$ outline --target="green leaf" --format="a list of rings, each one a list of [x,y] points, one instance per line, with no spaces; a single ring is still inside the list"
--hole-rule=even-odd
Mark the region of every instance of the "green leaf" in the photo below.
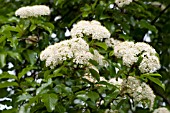
[[[7,54],[6,53],[2,53],[1,51],[0,56],[0,67],[4,67],[6,64],[6,58]]]
[[[99,98],[99,94],[93,91],[89,91],[91,92],[88,92],[87,96],[94,102]]]
[[[87,95],[86,96],[86,92],[83,94],[79,94],[76,96],[77,98],[82,100],[85,101],[90,97]]]
[[[7,72],[2,72],[4,73],[0,74],[0,79],[7,78],[9,78],[17,80],[17,77],[14,75],[12,75]]]
[[[89,70],[93,77],[98,81],[100,81],[100,77],[99,73],[95,70],[91,68]]]
[[[21,77],[25,75],[28,71],[35,69],[37,69],[37,67],[29,66],[25,67],[27,68],[22,69],[22,71],[18,74],[18,78],[21,79]]]
[[[5,36],[1,36],[0,39],[0,43],[4,42],[4,40],[8,37]]]
[[[117,97],[120,92],[117,90],[113,91],[115,92],[109,94],[104,98],[105,102],[105,106],[107,106],[111,101]]]
[[[84,7],[83,7],[79,9],[83,12],[87,12],[91,10],[91,6],[87,4],[85,4]]]
[[[165,90],[165,85],[157,78],[153,78],[155,77],[148,76],[147,78],[153,82],[158,85]]]
[[[90,108],[97,109],[96,103],[92,101],[86,101],[86,102]]]
[[[98,42],[94,43],[94,44],[104,49],[105,50],[107,50],[108,47],[107,47],[106,43],[102,42]]]
[[[16,82],[1,82],[0,84],[0,88],[5,88],[11,86],[18,86],[18,83]]]
[[[27,50],[25,54],[24,54],[27,61],[30,62],[31,65],[34,65],[36,63],[37,59],[37,53],[35,51],[31,50]]]
[[[42,23],[46,26],[47,26],[53,30],[55,28],[53,24],[49,22],[45,22],[47,23]]]
[[[119,37],[125,40],[128,40],[133,38],[129,36],[124,34],[119,34]]]
[[[14,48],[16,48],[18,44],[18,40],[17,37],[13,36],[15,37],[8,37],[8,41],[10,41],[10,46]]]
[[[148,78],[149,76],[158,77],[162,77],[160,74],[156,73],[157,74],[151,73],[147,74],[142,74],[141,77],[143,78],[144,77]]]
[[[15,60],[15,58],[19,60],[21,62],[22,62],[22,58],[20,54],[17,52],[9,51],[7,52],[9,56],[13,57]]]
[[[51,34],[52,33],[52,29],[51,28],[47,26],[42,23],[41,25],[41,23],[39,24],[38,25],[38,26],[44,29],[50,33]]]
[[[141,28],[145,28],[150,30],[156,33],[158,32],[158,31],[154,25],[152,25],[147,21],[143,19],[140,21],[138,22],[140,23],[138,23]]]
[[[33,97],[29,94],[23,94],[19,96],[18,95],[17,102],[18,102],[28,99],[32,98]]]
[[[114,50],[112,50],[111,52],[110,50],[109,56],[113,56],[114,54]]]
[[[0,111],[2,112],[0,113],[17,113],[17,109],[15,108],[7,110]]]
[[[53,74],[48,74],[48,76],[46,76],[46,79],[52,78],[60,76],[63,76],[63,74],[59,72],[62,70],[63,66],[62,66],[60,67],[55,70],[54,70]]]
[[[48,79],[48,77],[52,71],[53,70],[46,70],[44,73],[44,77],[47,81]]]
[[[58,96],[56,94],[52,93],[50,94],[43,94],[42,99],[42,103],[43,101],[46,107],[48,112],[52,112],[55,108],[56,104],[58,100]]]
[[[31,24],[30,29],[29,27],[30,32],[31,32],[36,29],[37,26],[35,24]]]
[[[59,104],[58,102],[56,105],[56,109],[55,110],[59,113],[65,113],[66,109],[61,103]]]
[[[37,96],[40,92],[41,94],[41,90],[42,92],[47,86],[51,85],[52,81],[52,79],[48,79],[48,82],[41,85],[41,87],[37,88],[36,93]]]
[[[97,61],[93,60],[90,59],[89,62],[95,66],[98,66],[99,65]]]

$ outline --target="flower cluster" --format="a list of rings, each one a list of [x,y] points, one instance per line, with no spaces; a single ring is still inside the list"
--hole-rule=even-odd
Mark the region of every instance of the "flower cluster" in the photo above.
[[[120,7],[125,6],[123,5],[128,5],[133,1],[131,0],[115,0],[115,3]]]
[[[154,48],[147,44],[143,42],[138,42],[136,43],[132,42],[127,41],[123,42],[117,42],[117,44],[113,44],[114,49],[114,53],[116,57],[124,59],[123,60],[123,64],[129,67],[131,66],[138,61],[140,55],[142,58],[142,60],[140,64],[139,65],[139,70],[143,73],[152,73],[159,69],[160,68],[160,64],[159,59],[156,55],[157,54]],[[110,44],[111,46],[111,43]]]
[[[32,6],[28,6],[19,8],[15,13],[16,16],[20,16],[20,18],[36,17],[43,15],[49,15],[50,13],[50,8],[48,6],[42,5],[36,5]]]
[[[159,107],[161,108],[155,109],[153,113],[170,113],[170,112],[167,108],[163,107]]]
[[[111,35],[109,31],[103,26],[102,27],[101,23],[95,20],[91,21],[87,21],[84,20],[80,21],[76,24],[76,26],[75,24],[71,30],[71,34],[72,38],[82,38],[85,34],[85,36],[89,36],[93,38],[91,39],[96,39],[101,41],[105,38],[110,38],[110,34]]]
[[[89,45],[81,38],[75,38],[73,39],[62,41],[58,43],[56,43],[53,45],[48,46],[45,50],[41,52],[40,57],[41,61],[46,60],[46,66],[50,66],[52,68],[59,64],[64,63],[62,62],[69,59],[73,59],[73,61],[75,64],[79,64],[83,65],[84,63],[84,65],[88,64],[88,60],[93,58],[93,56],[89,51]]]
[[[136,103],[140,103],[146,106],[149,105],[150,110],[154,109],[153,108],[154,100],[156,96],[154,94],[152,90],[146,83],[142,82],[136,78],[134,77],[129,76],[128,78],[123,81],[122,86],[122,94],[128,93],[131,98],[133,98],[134,102]]]

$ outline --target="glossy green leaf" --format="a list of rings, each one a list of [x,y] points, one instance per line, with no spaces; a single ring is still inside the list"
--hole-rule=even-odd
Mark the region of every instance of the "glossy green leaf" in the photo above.
[[[97,102],[95,101],[99,99],[99,94],[93,91],[91,91],[87,93],[87,95],[93,102]]]
[[[104,49],[105,50],[107,50],[107,46],[106,43],[98,42],[94,43],[94,44]]]
[[[9,78],[9,79],[13,79],[17,80],[17,77],[14,75],[12,75],[7,72],[2,72],[4,73],[0,74],[0,79]]]
[[[0,67],[4,67],[6,64],[6,58],[7,54],[5,53],[0,53]]]
[[[58,100],[58,96],[56,94],[53,93],[49,94],[43,94],[42,99],[42,103],[43,101],[46,107],[48,112],[53,112],[51,111],[55,110],[55,107]]]
[[[27,61],[30,62],[31,65],[34,65],[36,63],[37,59],[37,53],[35,51],[31,50],[27,50],[25,54],[24,55]]]
[[[28,66],[26,68],[22,69],[22,71],[18,74],[18,78],[21,79],[22,75],[23,76],[29,71],[37,68],[38,67]]]
[[[104,98],[105,102],[104,105],[106,106],[112,101],[114,100],[112,99],[116,99],[116,98],[120,92],[117,90],[116,90],[111,93],[105,96],[107,97]]]
[[[48,86],[52,84],[52,79],[48,79],[47,83],[42,84],[41,87],[37,88],[36,93],[37,96],[40,92],[41,94],[41,90],[42,91]]]
[[[16,82],[1,82],[0,84],[0,88],[5,88],[11,86],[18,86],[18,83]]]
[[[14,57],[12,58],[17,59],[21,62],[22,62],[22,58],[20,54],[17,52],[9,51],[7,52],[9,56]]]
[[[33,97],[29,94],[23,94],[19,96],[18,97],[17,101],[19,102],[24,100],[25,101],[27,99],[29,99]]]
[[[165,90],[165,85],[157,78],[153,78],[155,77],[148,76],[147,78],[153,82],[158,85]]]
[[[35,24],[31,24],[30,29],[29,29],[31,32],[35,30],[37,26]]]
[[[50,27],[46,26],[43,24],[38,24],[38,26],[49,32],[51,34],[52,33],[52,29]]]

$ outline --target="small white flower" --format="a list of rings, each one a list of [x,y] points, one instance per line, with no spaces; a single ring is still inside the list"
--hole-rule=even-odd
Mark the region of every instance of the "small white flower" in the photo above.
[[[32,6],[28,6],[19,8],[15,13],[16,16],[20,16],[20,18],[36,17],[43,15],[49,15],[50,13],[50,8],[48,6],[42,5],[36,5]]]

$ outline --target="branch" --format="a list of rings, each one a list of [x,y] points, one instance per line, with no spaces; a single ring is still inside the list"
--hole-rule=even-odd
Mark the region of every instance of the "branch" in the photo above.
[[[156,24],[155,23],[159,18],[160,16],[161,18],[162,14],[164,14],[167,9],[170,8],[170,3],[166,8],[159,13],[160,14],[153,19],[155,20],[152,20],[151,24],[154,25],[152,24]]]

